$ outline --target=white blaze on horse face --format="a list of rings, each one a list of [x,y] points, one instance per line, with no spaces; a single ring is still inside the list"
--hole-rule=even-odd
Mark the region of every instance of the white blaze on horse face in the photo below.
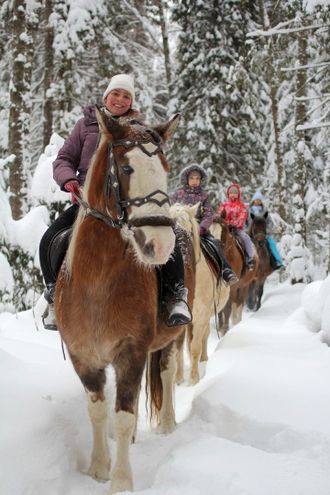
[[[130,176],[130,182],[128,194],[130,199],[139,198],[144,198],[156,191],[159,190],[167,194],[167,174],[158,155],[149,156],[137,147],[127,153],[130,165],[134,171]],[[156,265],[161,264],[165,264],[173,251],[175,243],[175,236],[172,227],[160,227],[146,226],[138,228],[144,233],[143,241],[138,243],[132,238],[138,257],[143,263]],[[170,218],[169,208],[169,204],[166,203],[160,206],[153,202],[147,202],[139,206],[132,206],[129,218],[151,217],[160,216]],[[151,143],[144,145],[148,152],[152,152],[157,148]],[[165,199],[165,195],[157,193],[152,198],[161,201]]]

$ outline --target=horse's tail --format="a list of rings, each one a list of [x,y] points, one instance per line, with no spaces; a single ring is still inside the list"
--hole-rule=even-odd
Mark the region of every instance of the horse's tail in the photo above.
[[[150,421],[156,420],[158,425],[159,421],[159,413],[162,405],[163,391],[162,383],[161,378],[161,368],[160,364],[162,352],[163,351],[159,350],[149,354],[147,366],[146,381],[146,387],[147,405],[149,416]]]

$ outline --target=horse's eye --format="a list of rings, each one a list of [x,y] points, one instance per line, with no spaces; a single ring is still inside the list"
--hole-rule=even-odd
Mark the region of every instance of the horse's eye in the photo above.
[[[122,167],[123,172],[125,175],[129,175],[133,173],[134,171],[134,170],[131,166],[127,164]]]

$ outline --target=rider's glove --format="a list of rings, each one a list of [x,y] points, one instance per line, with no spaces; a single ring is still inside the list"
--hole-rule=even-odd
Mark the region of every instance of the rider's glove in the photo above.
[[[78,181],[76,180],[70,180],[64,184],[64,189],[72,194],[72,200],[73,204],[75,204],[77,200],[75,196],[80,197],[81,194],[80,189],[80,185]]]

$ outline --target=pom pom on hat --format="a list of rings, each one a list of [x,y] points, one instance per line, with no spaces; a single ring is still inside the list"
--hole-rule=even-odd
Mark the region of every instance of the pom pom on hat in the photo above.
[[[103,95],[103,100],[105,101],[108,95],[112,90],[117,89],[123,89],[127,91],[131,96],[132,98],[132,106],[134,105],[135,101],[135,96],[134,81],[133,77],[127,74],[117,74],[112,77],[106,90]]]

